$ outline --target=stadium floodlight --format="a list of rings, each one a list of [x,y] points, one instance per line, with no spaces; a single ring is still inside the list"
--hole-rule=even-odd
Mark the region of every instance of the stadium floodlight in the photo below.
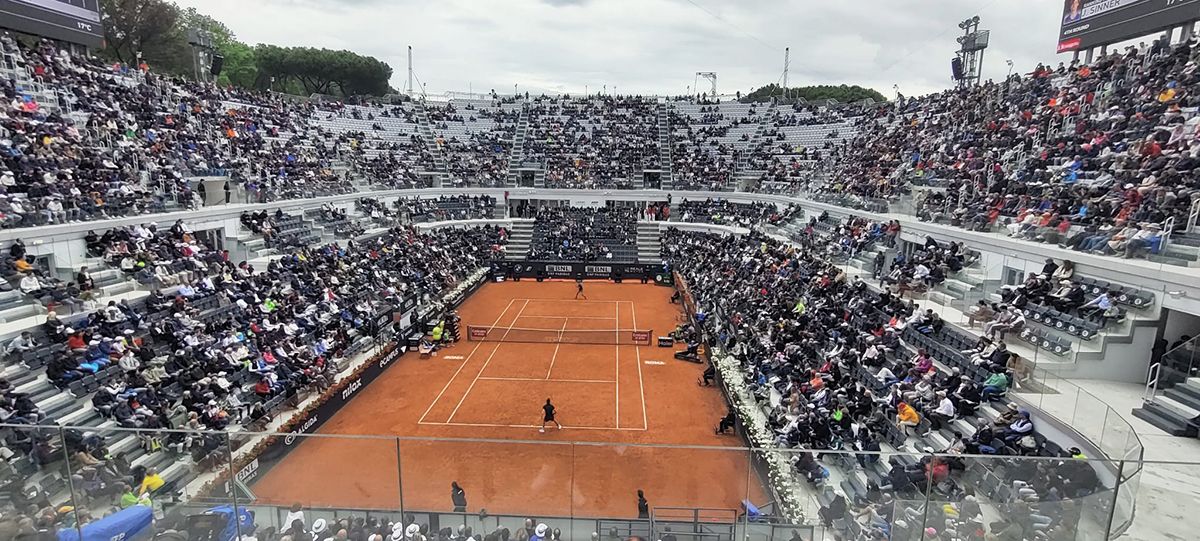
[[[981,78],[982,66],[984,51],[988,46],[990,39],[990,30],[979,30],[980,17],[974,16],[959,23],[958,27],[963,30],[963,34],[955,39],[960,46],[956,52],[952,67],[955,81],[961,86],[971,86],[979,83]]]
[[[711,96],[714,100],[717,95],[717,72],[696,72],[697,78],[704,78],[710,81],[711,85]],[[698,85],[696,88],[698,92]]]

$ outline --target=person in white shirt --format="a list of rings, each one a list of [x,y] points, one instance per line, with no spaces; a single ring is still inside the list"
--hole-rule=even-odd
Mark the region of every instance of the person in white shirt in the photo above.
[[[956,410],[954,405],[947,395],[946,391],[941,390],[936,393],[939,400],[937,408],[928,415],[934,430],[940,430],[956,416]]]
[[[30,273],[22,278],[19,284],[19,289],[25,294],[33,296],[37,296],[43,288],[42,284],[34,274]]]
[[[47,222],[52,222],[56,224],[63,223],[66,219],[66,215],[61,201],[56,197],[49,200],[42,212]]]

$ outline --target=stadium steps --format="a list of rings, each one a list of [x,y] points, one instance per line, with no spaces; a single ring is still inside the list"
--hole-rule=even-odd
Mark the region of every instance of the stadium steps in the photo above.
[[[417,131],[424,139],[433,156],[434,168],[433,172],[439,173],[444,178],[447,171],[445,153],[443,148],[437,144],[437,138],[432,129],[432,123],[429,117],[423,101],[416,101],[414,109],[417,120]]]
[[[1173,245],[1184,246],[1200,248],[1200,232],[1192,232],[1190,233],[1173,233],[1169,242]]]
[[[1174,436],[1185,437],[1197,437],[1196,427],[1180,415],[1156,402],[1147,402],[1140,408],[1132,409],[1132,415]]]
[[[666,104],[660,102],[657,106],[657,113],[660,155],[659,157],[661,173],[660,180],[662,189],[670,189],[672,186],[672,168],[673,166],[671,152],[670,127],[670,116],[668,112]]]
[[[1188,267],[1200,266],[1200,247],[1188,244],[1178,243],[1175,237],[1172,237],[1171,241],[1165,250],[1157,254],[1148,254],[1147,259],[1153,262],[1177,266]],[[1186,242],[1196,242],[1196,239],[1189,239]]]
[[[1200,411],[1200,378],[1188,378],[1182,382],[1165,391],[1164,396],[1168,397],[1176,402],[1186,405],[1195,410]]]
[[[513,187],[518,186],[518,173],[512,169],[512,164],[514,160],[519,161],[524,155],[524,142],[527,136],[529,121],[529,116],[525,107],[522,105],[516,124],[516,128],[514,132],[512,148],[507,164],[508,170],[506,186]]]
[[[514,221],[509,233],[505,251],[505,259],[512,260],[523,260],[527,257],[533,236],[534,223],[531,221]]]
[[[661,257],[661,237],[658,223],[641,221],[637,227],[637,257],[639,262],[653,262],[660,261]]]
[[[24,295],[17,290],[0,293],[0,323],[14,322],[26,318],[43,315],[46,311],[40,303],[25,299]]]

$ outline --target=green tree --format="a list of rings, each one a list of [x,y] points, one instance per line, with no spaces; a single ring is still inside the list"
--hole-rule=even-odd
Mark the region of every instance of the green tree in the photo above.
[[[885,97],[876,90],[855,85],[819,85],[789,88],[785,89],[773,83],[754,90],[741,98],[741,102],[761,102],[768,101],[773,98],[790,100],[800,98],[810,101],[816,100],[833,99],[841,103],[850,103],[869,98],[877,102],[887,101]]]
[[[254,86],[257,78],[258,68],[253,48],[241,42],[234,41],[223,47],[221,51],[224,57],[224,67],[218,82],[223,85],[232,85],[245,88],[249,88]]]
[[[158,0],[102,0],[101,5],[104,17],[106,48],[100,53],[114,60],[129,64],[137,63],[137,53],[141,51],[144,60],[172,72],[186,71],[185,61],[190,61],[185,36],[179,30],[180,12],[174,4]]]
[[[225,59],[218,83],[250,88],[267,89],[299,94],[321,93],[343,96],[367,95],[380,96],[388,93],[392,68],[377,59],[344,50],[334,50],[305,47],[284,47],[262,44],[252,47],[240,41],[225,24],[192,8],[182,9],[165,0],[102,0],[105,21],[107,48],[101,53],[116,61],[132,64],[137,61],[137,53],[157,71],[189,76],[194,73],[194,52],[187,39],[192,32],[205,30],[211,37],[214,51]]]
[[[374,58],[343,50],[334,50],[305,47],[282,47],[260,44],[254,48],[258,70],[256,87],[265,88],[274,80],[274,89],[287,91],[298,87],[304,94],[317,93],[345,96],[364,95],[382,95],[387,93],[392,70],[388,65]]]

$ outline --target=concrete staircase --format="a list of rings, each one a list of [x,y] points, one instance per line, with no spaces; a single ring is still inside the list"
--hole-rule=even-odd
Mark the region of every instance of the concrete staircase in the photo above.
[[[751,170],[749,158],[752,150],[756,148],[763,142],[769,121],[768,121],[765,114],[748,142],[743,146],[739,147],[741,151],[736,161],[733,179],[738,191],[747,191],[754,187],[757,183],[762,172],[761,170]]]
[[[520,164],[524,156],[524,143],[527,136],[529,124],[529,114],[526,107],[522,107],[516,125],[511,152],[508,163],[507,186],[514,187],[518,185],[518,173],[514,170],[513,163],[516,162]]]
[[[637,251],[639,263],[648,263],[659,262],[661,259],[661,240],[659,222],[639,221],[637,227]]]
[[[660,103],[657,109],[658,120],[660,159],[662,172],[661,177],[661,188],[665,190],[673,189],[673,184],[672,176],[673,164],[671,151],[670,120],[670,116],[666,104]]]
[[[18,290],[14,290],[4,292],[0,292],[0,323],[10,322],[45,314],[47,312],[41,304],[28,299]]]
[[[1200,232],[1192,232],[1188,233],[1173,233],[1166,249],[1158,254],[1151,254],[1146,257],[1151,261],[1170,265],[1186,267],[1200,267]]]
[[[264,239],[259,235],[248,232],[243,232],[234,239],[235,243],[235,250],[230,250],[240,255],[240,260],[251,260],[280,254],[279,250],[267,247]]]
[[[1132,412],[1134,416],[1151,424],[1174,436],[1195,437],[1200,433],[1200,378],[1190,377],[1183,382],[1144,402],[1142,408],[1135,408]]]
[[[533,234],[534,224],[534,220],[515,220],[509,232],[508,240],[506,245],[505,260],[524,260],[528,255]]]
[[[447,163],[444,149],[437,144],[437,138],[432,128],[433,126],[423,102],[417,101],[414,109],[418,120],[418,131],[422,136],[428,146],[433,157],[434,166],[432,171],[428,171],[435,174],[444,181],[448,175]]]

